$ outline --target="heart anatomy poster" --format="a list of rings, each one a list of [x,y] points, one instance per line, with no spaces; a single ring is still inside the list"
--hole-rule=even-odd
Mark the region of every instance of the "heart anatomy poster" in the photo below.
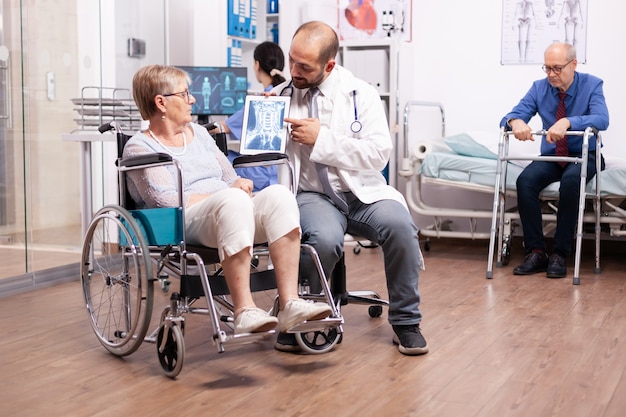
[[[543,55],[545,50],[552,42],[565,42],[576,46],[578,63],[586,63],[587,5],[587,0],[503,0],[502,37],[501,64],[543,64]]]
[[[338,14],[338,33],[341,39],[375,39],[391,37],[407,41],[411,41],[411,0],[337,0]]]

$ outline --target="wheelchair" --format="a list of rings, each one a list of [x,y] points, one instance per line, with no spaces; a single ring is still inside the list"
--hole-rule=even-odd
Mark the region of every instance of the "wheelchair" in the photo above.
[[[174,379],[182,370],[185,353],[185,313],[208,314],[212,328],[212,339],[219,353],[225,352],[225,346],[256,342],[274,335],[276,330],[258,333],[234,334],[234,308],[228,298],[228,291],[216,249],[186,244],[185,239],[181,168],[170,155],[158,153],[122,159],[122,150],[129,138],[116,121],[100,126],[99,131],[103,133],[114,130],[117,141],[117,160],[119,192],[119,205],[108,205],[97,211],[89,225],[83,241],[80,271],[83,296],[92,329],[102,346],[115,356],[127,356],[136,351],[144,341],[156,344],[159,362],[166,376]],[[131,170],[150,168],[164,165],[175,165],[178,172],[179,206],[171,208],[136,209],[126,189],[126,173]],[[318,271],[323,291],[323,299],[333,311],[326,319],[306,322],[289,329],[305,353],[320,354],[330,351],[341,340],[343,319],[316,252],[311,246],[302,244],[300,249],[310,254]],[[277,287],[267,245],[254,245],[251,269],[251,292],[272,291]],[[240,167],[279,164],[291,168],[285,154],[266,154],[240,157],[233,165]],[[156,328],[148,333],[153,313],[155,285],[166,293],[170,293],[169,302],[161,311]],[[305,286],[300,285],[299,291],[302,298],[319,300],[319,294],[309,298]],[[279,307],[277,294],[268,313],[277,316]],[[178,291],[169,291],[173,277],[179,281]],[[203,297],[207,305],[197,306]]]

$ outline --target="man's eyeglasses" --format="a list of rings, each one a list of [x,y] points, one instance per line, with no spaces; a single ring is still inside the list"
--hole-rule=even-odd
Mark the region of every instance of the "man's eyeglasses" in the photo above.
[[[543,71],[547,74],[548,74],[552,71],[555,75],[559,75],[565,67],[575,60],[573,59],[569,61],[564,65],[560,66],[548,66],[544,65],[541,67]]]
[[[163,94],[164,97],[175,96],[182,98],[188,103],[190,102],[192,95],[189,90],[185,90],[185,91],[174,93],[167,94]]]

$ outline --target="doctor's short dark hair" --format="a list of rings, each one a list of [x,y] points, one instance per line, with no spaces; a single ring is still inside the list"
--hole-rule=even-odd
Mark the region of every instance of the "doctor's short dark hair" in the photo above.
[[[312,41],[318,42],[320,48],[319,55],[319,63],[323,65],[335,58],[339,50],[339,40],[337,34],[333,28],[324,22],[318,21],[311,21],[303,24],[296,30],[294,37],[300,32],[305,33],[309,40]]]

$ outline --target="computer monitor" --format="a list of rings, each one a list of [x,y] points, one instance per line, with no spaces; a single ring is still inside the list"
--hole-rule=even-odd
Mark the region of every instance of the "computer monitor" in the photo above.
[[[191,81],[189,89],[196,101],[192,107],[192,115],[198,116],[198,123],[205,124],[209,122],[209,116],[217,115],[228,116],[233,114],[244,106],[248,88],[247,73],[247,67],[212,67],[178,66],[189,74]]]

